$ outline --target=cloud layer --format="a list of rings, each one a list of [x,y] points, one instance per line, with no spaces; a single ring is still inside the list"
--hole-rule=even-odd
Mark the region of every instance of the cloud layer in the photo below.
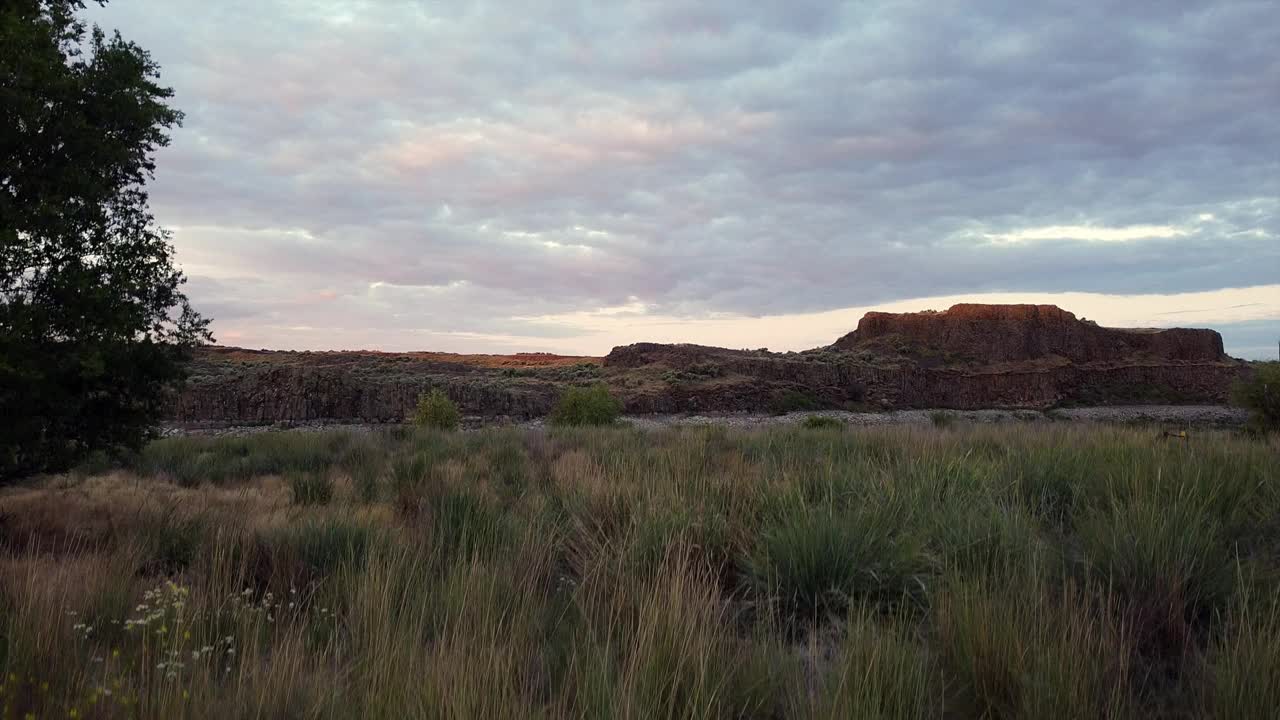
[[[670,318],[696,342],[698,321],[717,317],[798,316],[915,298],[993,293],[1176,294],[1271,285],[1280,275],[1280,31],[1271,2],[993,2],[952,9],[937,2],[739,2],[561,3],[430,2],[117,0],[91,16],[151,49],[188,120],[161,158],[152,201],[160,222],[172,227],[193,297],[224,342],[271,346],[607,349],[599,324],[580,321],[606,307],[614,329],[643,328],[637,318]],[[1230,321],[1229,312],[1196,316],[1200,324]],[[1280,328],[1280,313],[1248,322]],[[734,345],[776,345],[767,338],[743,338]]]

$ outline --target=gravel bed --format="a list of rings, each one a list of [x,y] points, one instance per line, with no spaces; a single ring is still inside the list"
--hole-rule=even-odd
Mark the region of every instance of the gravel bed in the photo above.
[[[818,411],[776,415],[752,413],[720,413],[623,416],[622,422],[635,428],[648,430],[676,426],[696,426],[717,425],[740,428],[776,427],[799,424],[812,415],[840,419],[852,426],[883,426],[933,423],[935,415],[944,414],[960,422],[985,424],[1019,422],[1046,422],[1137,423],[1171,425],[1178,427],[1235,427],[1244,424],[1248,418],[1247,410],[1225,406],[1150,405],[1135,406],[1080,407],[1045,411],[1031,410],[904,410],[876,412]],[[372,424],[343,421],[312,421],[250,426],[232,426],[209,423],[163,426],[161,436],[200,435],[235,436],[274,431],[303,431],[341,430],[367,432],[391,424]],[[480,418],[464,418],[464,429],[503,425],[529,429],[543,428],[546,424],[543,418],[521,421],[486,422]]]

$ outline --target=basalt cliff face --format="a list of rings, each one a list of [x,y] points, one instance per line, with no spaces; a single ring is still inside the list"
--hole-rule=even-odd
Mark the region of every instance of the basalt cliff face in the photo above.
[[[865,350],[912,353],[916,355],[950,357],[962,362],[990,364],[1060,358],[1075,363],[1114,362],[1182,362],[1215,363],[1226,360],[1220,335],[1216,331],[1199,329],[1122,329],[1102,327],[1052,305],[994,305],[958,304],[943,312],[896,313],[870,312],[861,319],[856,330],[835,341],[834,348],[847,351]]]
[[[635,344],[616,348],[605,358],[542,355],[464,356],[439,353],[275,352],[206,347],[198,353],[191,382],[174,400],[169,413],[171,421],[239,424],[333,420],[396,422],[406,418],[420,392],[441,387],[470,416],[525,418],[547,414],[566,386],[605,381],[630,413],[794,410],[833,408],[1047,408],[1063,404],[1216,403],[1225,401],[1232,382],[1248,369],[1223,353],[1221,337],[1214,330],[1136,330],[1104,328],[1051,305],[957,305],[946,311],[899,314],[868,313],[855,330],[828,347],[797,353],[738,350],[693,345]]]

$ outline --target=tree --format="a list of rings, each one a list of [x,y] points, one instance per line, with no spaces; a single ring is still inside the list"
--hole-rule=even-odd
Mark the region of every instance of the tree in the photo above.
[[[92,450],[136,448],[146,439],[169,394],[183,378],[191,347],[211,340],[207,321],[192,309],[180,288],[186,279],[176,267],[169,233],[155,226],[144,185],[154,174],[153,152],[168,144],[167,130],[180,124],[182,114],[166,104],[173,92],[157,84],[158,68],[146,51],[115,33],[109,37],[96,26],[90,32],[74,13],[84,8],[83,0],[5,0],[0,6],[0,418],[0,476],[63,468]]]
[[[1232,398],[1235,403],[1251,411],[1251,423],[1254,428],[1261,431],[1273,431],[1280,430],[1280,361],[1250,363],[1249,373],[1235,383],[1232,390]]]

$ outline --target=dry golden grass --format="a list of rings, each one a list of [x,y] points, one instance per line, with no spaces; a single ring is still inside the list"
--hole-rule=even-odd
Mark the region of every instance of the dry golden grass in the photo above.
[[[1246,436],[1209,433],[1188,444],[1163,444],[1144,428],[1053,427],[631,431],[300,434],[243,439],[159,441],[128,468],[98,476],[44,478],[0,492],[0,717],[184,718],[491,718],[1266,717],[1280,687],[1280,603],[1279,444]],[[332,482],[332,497],[303,505],[294,497],[298,472]]]

